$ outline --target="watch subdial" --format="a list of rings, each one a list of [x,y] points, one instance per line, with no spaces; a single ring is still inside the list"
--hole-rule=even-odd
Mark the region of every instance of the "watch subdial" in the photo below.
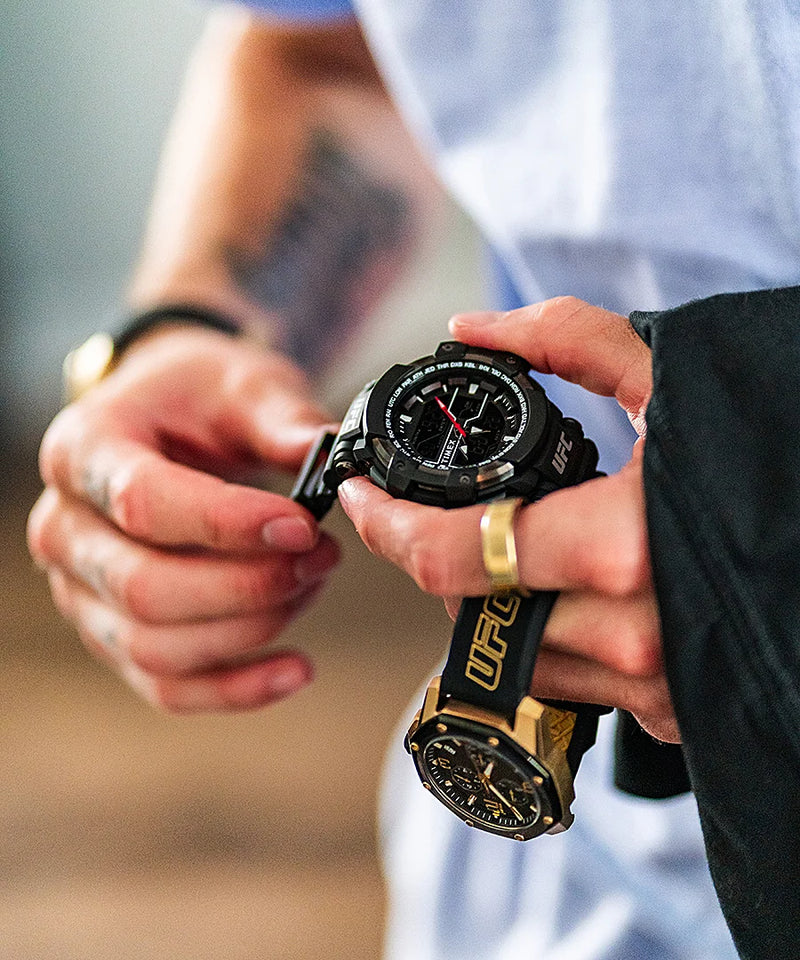
[[[451,777],[453,782],[467,793],[475,793],[482,790],[482,781],[479,775],[475,769],[462,766],[458,766],[452,769]]]
[[[466,435],[465,442],[459,453],[464,456],[464,465],[475,463],[490,459],[500,448],[507,425],[505,417],[494,403],[489,403],[487,394],[472,415],[468,410],[463,416],[463,428]]]
[[[509,779],[503,779],[498,782],[497,787],[500,794],[507,799],[508,803],[526,815],[534,814],[538,815],[540,805],[537,794],[531,781],[521,782]]]

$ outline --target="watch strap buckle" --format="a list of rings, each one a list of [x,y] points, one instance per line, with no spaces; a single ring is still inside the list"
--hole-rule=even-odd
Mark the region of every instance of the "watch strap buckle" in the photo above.
[[[336,497],[336,489],[328,486],[324,478],[327,463],[337,435],[327,430],[322,432],[316,442],[311,446],[297,475],[291,492],[290,498],[308,510],[319,521],[328,513]]]

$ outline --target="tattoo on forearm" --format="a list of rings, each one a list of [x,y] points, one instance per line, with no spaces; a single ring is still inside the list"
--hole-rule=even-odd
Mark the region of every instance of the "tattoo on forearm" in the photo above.
[[[410,235],[410,204],[401,192],[377,182],[326,132],[318,132],[312,138],[294,198],[260,254],[254,255],[229,246],[224,253],[235,282],[252,298],[285,321],[285,349],[301,365],[311,370],[325,360],[332,348],[359,318],[357,303],[364,300],[364,286],[370,283],[369,272],[385,257],[397,256]]]

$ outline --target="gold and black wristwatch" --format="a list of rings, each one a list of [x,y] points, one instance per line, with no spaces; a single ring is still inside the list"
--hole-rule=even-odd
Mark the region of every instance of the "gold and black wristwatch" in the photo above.
[[[394,367],[362,389],[349,408],[338,434],[326,433],[311,452],[296,481],[293,496],[319,519],[330,509],[342,480],[362,474],[396,497],[446,508],[515,497],[527,502],[597,475],[597,449],[576,420],[564,417],[538,384],[528,363],[521,356],[444,341],[431,356]],[[541,702],[528,695],[538,650],[556,593],[510,591],[462,601],[443,674],[431,682],[421,709],[407,734],[406,743],[424,787],[470,826],[519,841],[568,828],[572,821],[573,781],[583,754],[594,743],[599,715],[608,709],[584,704]]]

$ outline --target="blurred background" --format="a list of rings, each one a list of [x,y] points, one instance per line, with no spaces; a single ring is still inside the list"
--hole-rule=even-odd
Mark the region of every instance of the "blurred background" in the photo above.
[[[376,852],[375,797],[385,748],[408,701],[430,675],[446,641],[449,624],[439,603],[366,553],[338,512],[326,524],[344,543],[345,561],[320,604],[293,627],[287,642],[301,645],[317,659],[317,682],[296,699],[248,716],[171,718],[148,709],[84,653],[71,629],[59,622],[24,546],[25,517],[39,490],[34,460],[40,436],[59,404],[61,359],[69,349],[116,316],[118,299],[135,256],[160,144],[188,52],[201,26],[205,6],[197,0],[79,0],[56,4],[4,0],[0,55],[0,438],[2,445],[0,728],[0,959],[5,960],[142,960],[377,958],[380,953],[383,893]],[[323,389],[339,409],[357,387],[391,363],[428,352],[444,336],[449,313],[481,304],[475,240],[467,224],[450,211],[444,243],[422,253],[407,285],[381,310],[366,348],[331,371]],[[414,313],[414,340],[397,318]]]

